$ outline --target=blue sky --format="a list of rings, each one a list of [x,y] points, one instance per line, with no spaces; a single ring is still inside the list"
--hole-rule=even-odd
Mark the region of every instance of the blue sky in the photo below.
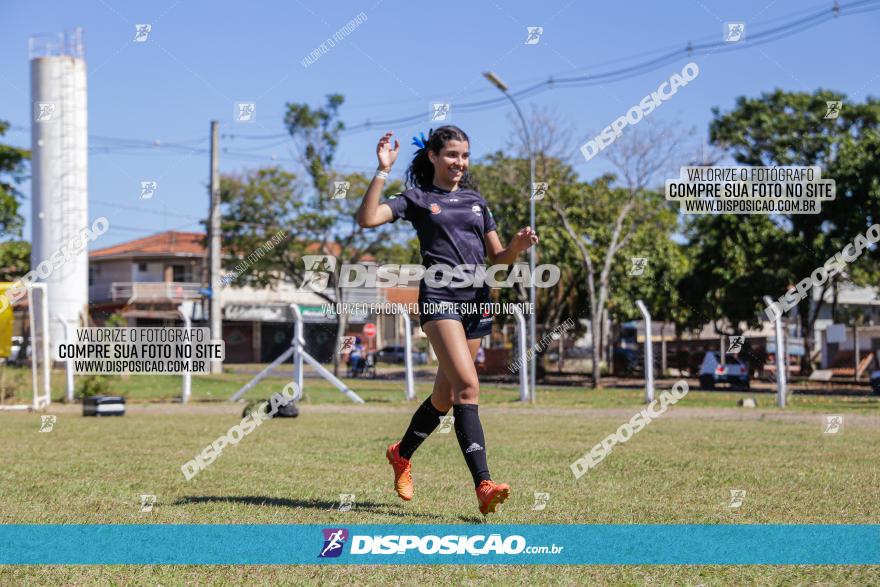
[[[329,92],[345,95],[342,117],[348,126],[424,112],[424,122],[389,129],[399,132],[406,160],[411,136],[432,126],[427,112],[431,101],[452,101],[452,122],[469,132],[474,157],[505,147],[514,132],[509,103],[475,113],[456,112],[456,104],[497,97],[499,93],[482,78],[481,71],[494,70],[514,91],[548,78],[602,71],[639,62],[691,42],[721,40],[724,21],[744,21],[748,35],[823,8],[830,10],[832,2],[682,0],[674,3],[632,2],[458,2],[430,3],[378,0],[359,2],[272,1],[251,3],[163,0],[153,1],[89,0],[81,2],[18,2],[5,6],[0,24],[0,118],[17,125],[3,140],[28,148],[30,118],[28,37],[35,33],[84,28],[88,69],[90,147],[109,144],[101,136],[207,147],[210,120],[221,121],[222,146],[232,152],[221,155],[221,170],[231,172],[292,157],[285,141],[242,137],[281,134],[285,101],[321,105]],[[697,56],[701,75],[650,116],[659,120],[679,121],[704,135],[713,105],[729,110],[738,95],[756,96],[777,87],[790,91],[839,90],[855,101],[880,93],[880,67],[875,50],[880,11],[837,18],[796,35],[756,47],[742,42],[740,50]],[[98,247],[169,229],[196,230],[207,209],[208,156],[159,148],[94,150],[89,157],[90,217],[108,216],[112,226]],[[521,100],[523,106],[553,107],[574,136],[575,148],[634,105],[688,61],[683,58],[632,78],[591,87],[557,88]],[[385,128],[345,135],[336,159],[342,170],[374,170],[374,144]],[[307,68],[300,61],[361,12],[367,19]],[[256,123],[244,124],[233,121],[234,102],[256,102]],[[587,179],[607,169],[599,158],[587,162],[578,154],[576,170]],[[151,200],[139,200],[140,180],[158,180],[158,190]],[[135,23],[153,25],[146,43],[134,43]],[[527,26],[543,26],[540,42],[526,46]],[[401,160],[392,174],[401,175],[405,166]]]

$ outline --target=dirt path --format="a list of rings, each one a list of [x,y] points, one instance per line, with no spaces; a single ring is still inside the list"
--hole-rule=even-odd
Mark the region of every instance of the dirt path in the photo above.
[[[705,420],[734,422],[743,421],[781,421],[795,423],[815,423],[820,426],[824,416],[822,412],[771,411],[733,407],[694,407],[672,406],[663,414],[662,419],[681,420]],[[510,414],[558,417],[612,419],[623,421],[628,420],[641,408],[593,408],[562,406],[535,407],[488,404],[481,412],[491,414]],[[126,406],[128,414],[145,415],[178,415],[241,414],[244,403],[212,402],[183,405],[175,403],[133,403]],[[310,413],[323,414],[346,413],[395,414],[411,412],[415,406],[401,405],[301,404],[300,409],[305,418]],[[880,413],[876,414],[845,414],[846,426],[880,426]],[[46,413],[63,414],[81,414],[81,406],[54,403]]]

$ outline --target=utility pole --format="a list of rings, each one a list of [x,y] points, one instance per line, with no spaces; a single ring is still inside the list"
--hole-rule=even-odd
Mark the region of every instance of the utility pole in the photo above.
[[[219,167],[219,124],[216,120],[211,122],[210,183],[210,197],[208,231],[209,255],[208,278],[208,289],[211,293],[209,298],[210,332],[212,340],[222,340],[222,313],[220,301],[221,245],[220,222],[220,190]],[[218,361],[210,361],[211,373],[222,373],[222,363]]]
[[[528,125],[517,102],[508,92],[508,86],[492,72],[483,72],[484,77],[505,95],[512,104],[522,124],[529,161],[530,184],[526,190],[529,194],[530,226],[537,233],[535,210],[535,158],[532,146]],[[529,290],[530,311],[528,328],[530,342],[532,349],[530,365],[530,397],[533,405],[536,401],[537,340],[536,335],[536,288],[534,280],[536,265],[536,249],[532,245],[529,249],[529,263],[531,282]]]

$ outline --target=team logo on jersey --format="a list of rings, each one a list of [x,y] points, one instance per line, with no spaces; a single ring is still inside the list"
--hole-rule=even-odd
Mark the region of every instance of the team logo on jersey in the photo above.
[[[441,209],[438,204],[434,203],[431,203],[430,208],[432,214],[437,214],[441,213]]]
[[[323,547],[319,555],[320,558],[329,558],[338,557],[343,551],[343,547],[349,536],[348,530],[343,528],[331,528],[322,530],[324,536]]]
[[[472,207],[472,211],[476,214],[480,214],[480,216],[482,212],[480,206],[478,205],[473,205]]]

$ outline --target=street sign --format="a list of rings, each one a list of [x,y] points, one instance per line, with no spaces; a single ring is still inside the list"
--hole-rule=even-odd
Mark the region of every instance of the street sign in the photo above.
[[[371,323],[368,323],[364,325],[363,333],[368,337],[372,337],[376,335],[376,328],[375,324]]]

